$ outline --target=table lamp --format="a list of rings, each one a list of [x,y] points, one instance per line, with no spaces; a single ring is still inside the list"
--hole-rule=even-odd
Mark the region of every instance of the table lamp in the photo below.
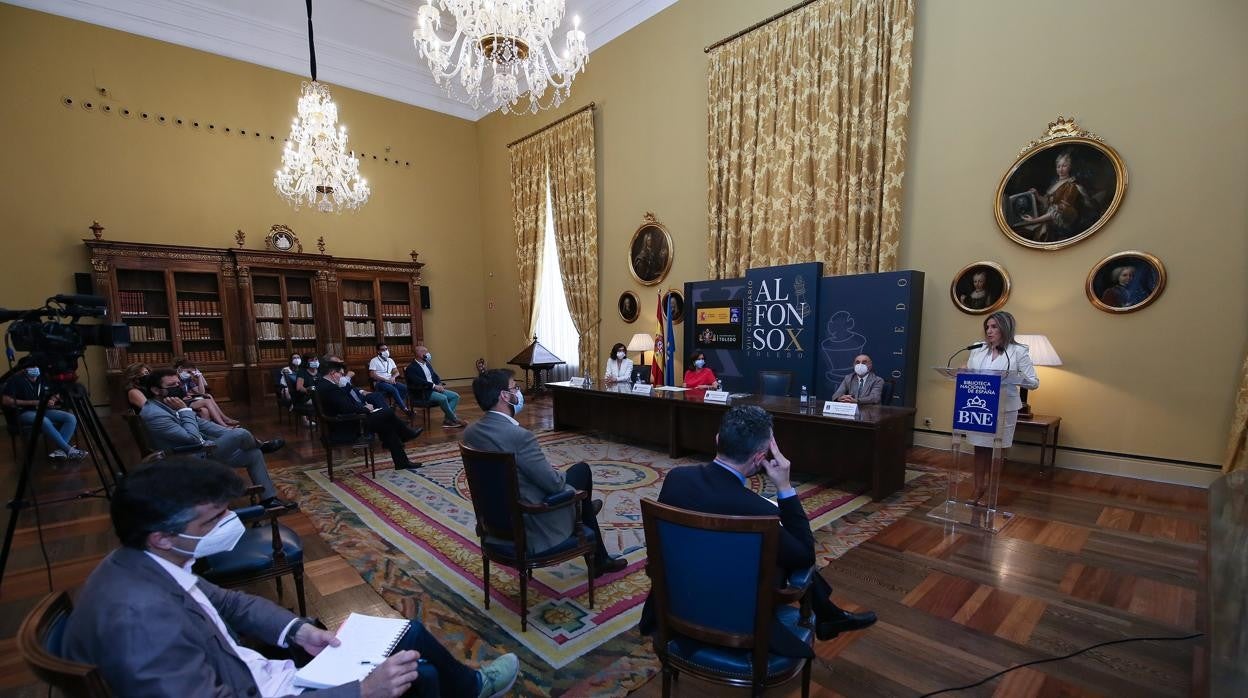
[[[1058,366],[1063,365],[1060,357],[1046,335],[1016,335],[1015,342],[1028,346],[1030,357],[1034,366]],[[1027,400],[1029,391],[1025,388],[1020,388],[1020,396],[1022,403],[1019,413],[1019,417],[1029,417],[1033,414]]]
[[[641,353],[640,360],[638,365],[645,365],[644,358],[645,351],[654,351],[654,339],[652,335],[644,333],[637,333],[633,335],[627,347],[627,351],[636,351]]]

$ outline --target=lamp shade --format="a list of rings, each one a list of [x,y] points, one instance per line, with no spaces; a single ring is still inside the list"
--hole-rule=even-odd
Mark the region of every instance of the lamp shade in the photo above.
[[[654,350],[654,339],[652,335],[644,333],[636,333],[631,339],[627,347],[627,351],[635,351],[642,352]]]
[[[1016,335],[1015,341],[1028,347],[1030,356],[1034,365],[1039,366],[1061,366],[1062,362],[1054,347],[1045,335]]]

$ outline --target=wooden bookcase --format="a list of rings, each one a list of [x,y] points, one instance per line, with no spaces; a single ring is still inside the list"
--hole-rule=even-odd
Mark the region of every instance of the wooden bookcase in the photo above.
[[[245,399],[255,404],[271,392],[271,372],[287,363],[292,354],[342,354],[358,373],[375,352],[377,341],[387,341],[397,363],[411,361],[414,346],[424,341],[419,289],[423,263],[372,260],[270,250],[222,249],[93,240],[84,241],[90,254],[97,294],[108,297],[110,319],[127,323],[133,329],[130,348],[107,350],[110,402],[122,408],[121,374],[129,363],[140,361],[161,367],[184,355],[199,364],[218,400]]]

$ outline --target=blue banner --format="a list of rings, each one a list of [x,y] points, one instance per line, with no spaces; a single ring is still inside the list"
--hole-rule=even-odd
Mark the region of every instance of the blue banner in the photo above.
[[[953,411],[953,430],[993,434],[997,433],[1001,387],[1001,376],[988,374],[959,373],[955,382],[955,393]]]
[[[789,395],[798,395],[801,385],[814,385],[817,336],[819,285],[823,266],[821,262],[798,264],[747,270],[746,279],[744,358],[748,376],[757,376],[760,371],[769,370],[788,371],[792,376]],[[759,392],[756,385],[745,385],[746,392]]]
[[[704,305],[713,308],[722,308],[726,304],[740,307],[745,300],[746,284],[745,279],[724,279],[685,283],[684,290],[687,310],[684,331],[685,347],[690,348],[698,344],[695,336],[697,321],[691,322],[688,317],[697,317],[698,309]],[[741,346],[730,348],[725,347],[712,349],[704,347],[697,347],[705,351],[709,365],[723,384],[724,389],[733,392],[753,392],[753,383],[746,385]]]

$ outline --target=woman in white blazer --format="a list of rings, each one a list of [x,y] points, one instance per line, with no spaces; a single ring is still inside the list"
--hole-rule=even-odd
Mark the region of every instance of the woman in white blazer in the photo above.
[[[1023,377],[1022,384],[1002,385],[1000,411],[1002,448],[1010,448],[1022,400],[1019,393],[1020,386],[1032,390],[1038,388],[1038,379],[1027,346],[1014,341],[1016,326],[1015,318],[1008,312],[998,311],[989,315],[983,323],[984,335],[984,345],[970,352],[966,366],[973,369],[1018,371]],[[974,461],[974,499],[977,504],[982,502],[988,486],[987,474],[991,465],[993,441],[993,435],[970,433],[966,439],[975,446]]]
[[[621,343],[616,343],[612,348],[606,364],[604,382],[608,386],[620,383],[631,383],[633,366],[633,362],[627,358],[626,347]]]

